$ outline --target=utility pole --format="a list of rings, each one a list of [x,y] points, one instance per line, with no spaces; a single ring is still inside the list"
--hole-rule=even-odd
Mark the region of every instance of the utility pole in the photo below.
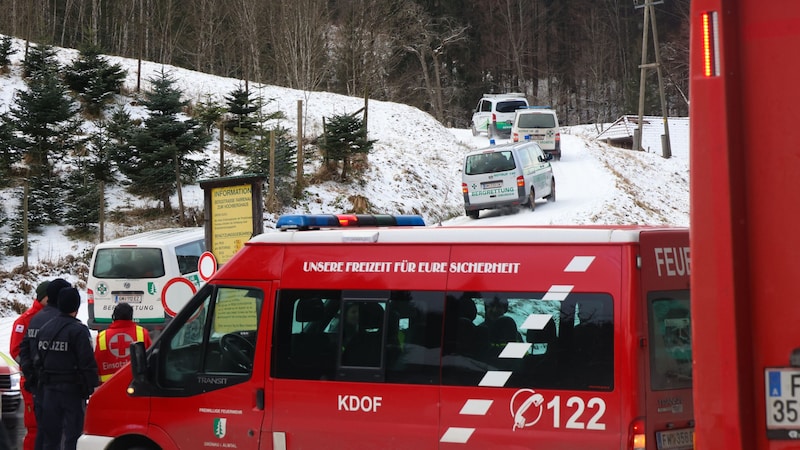
[[[663,81],[655,12],[654,5],[663,3],[663,0],[633,0],[635,8],[644,10],[644,20],[642,44],[642,56],[640,68],[640,87],[639,98],[638,127],[634,139],[634,149],[642,151],[642,138],[646,80],[647,70],[656,67],[658,79],[659,92],[662,111],[664,130],[664,135],[661,136],[662,152],[662,157],[667,158],[671,158],[671,150],[667,111]],[[652,17],[653,27],[653,35],[655,59],[655,63],[648,63],[648,59],[649,23]]]

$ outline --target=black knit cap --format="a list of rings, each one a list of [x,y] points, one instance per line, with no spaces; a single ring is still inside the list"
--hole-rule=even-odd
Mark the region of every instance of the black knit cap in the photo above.
[[[65,287],[60,290],[58,294],[58,308],[61,312],[69,314],[78,311],[80,304],[80,295],[77,289],[72,287]]]
[[[63,288],[71,286],[69,282],[61,278],[56,278],[49,283],[47,290],[48,302],[55,306],[56,306],[59,292]]]

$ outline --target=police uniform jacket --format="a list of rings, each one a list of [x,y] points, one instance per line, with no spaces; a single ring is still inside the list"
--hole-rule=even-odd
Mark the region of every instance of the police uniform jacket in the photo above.
[[[38,332],[38,357],[36,365],[40,374],[40,384],[46,388],[53,386],[62,387],[66,390],[73,389],[80,389],[80,393],[87,398],[99,384],[98,370],[91,343],[91,338],[88,328],[79,320],[67,314],[60,314],[43,326]]]
[[[19,346],[19,361],[20,367],[27,382],[25,388],[33,392],[38,381],[34,366],[34,358],[37,353],[37,338],[40,328],[55,317],[61,314],[60,310],[54,305],[48,303],[31,319],[26,332]]]

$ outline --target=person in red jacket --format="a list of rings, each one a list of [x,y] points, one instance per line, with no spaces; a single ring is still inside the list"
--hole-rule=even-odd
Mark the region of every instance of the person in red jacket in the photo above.
[[[97,335],[95,349],[95,358],[97,362],[101,383],[105,382],[122,367],[130,361],[130,344],[137,342],[143,342],[146,348],[151,345],[151,339],[148,330],[138,325],[133,322],[133,309],[131,305],[123,302],[116,306],[112,314],[112,323],[106,330],[100,331]]]
[[[47,289],[50,281],[44,281],[39,284],[36,289],[36,298],[31,307],[20,315],[13,323],[9,344],[9,353],[11,357],[18,361],[20,351],[19,346],[27,332],[30,321],[36,313],[40,311],[47,303],[48,299]],[[23,441],[23,450],[33,450],[35,445],[35,441],[37,430],[37,424],[34,411],[33,394],[26,389],[21,389],[22,396],[24,404],[23,419],[23,423],[27,431]],[[24,376],[20,381],[20,386],[24,386],[25,382]]]

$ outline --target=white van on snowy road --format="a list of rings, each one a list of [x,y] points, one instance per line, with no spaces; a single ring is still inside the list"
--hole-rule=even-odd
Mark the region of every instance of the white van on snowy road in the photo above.
[[[478,219],[480,210],[512,206],[520,206],[527,205],[531,210],[535,210],[535,199],[545,198],[549,201],[555,201],[555,180],[550,162],[552,155],[546,155],[536,142],[512,143],[492,146],[466,154],[462,177],[462,188],[466,215],[474,219]]]

